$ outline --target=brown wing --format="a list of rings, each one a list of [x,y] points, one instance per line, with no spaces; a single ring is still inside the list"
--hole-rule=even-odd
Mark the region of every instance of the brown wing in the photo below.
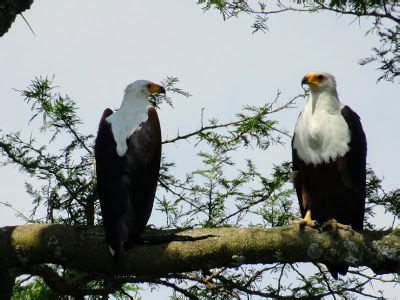
[[[350,149],[345,156],[345,173],[349,177],[351,184],[351,189],[353,190],[352,199],[348,200],[352,202],[347,213],[351,219],[351,225],[356,230],[363,230],[363,225],[365,208],[366,186],[366,165],[367,145],[366,138],[359,116],[346,105],[342,110],[342,115],[348,124],[351,135],[351,140],[349,144]]]
[[[108,167],[112,162],[109,160],[116,159],[113,153],[112,148],[115,144],[111,131],[110,124],[104,120],[114,112],[108,108],[104,110],[104,111],[100,120],[98,132],[95,142],[94,152],[96,167],[96,174],[97,190],[101,205],[103,209],[103,206],[105,197],[108,190],[106,186],[108,181],[109,174],[107,171]]]
[[[307,203],[304,203],[303,190],[301,166],[304,165],[304,164],[298,156],[296,151],[293,146],[295,136],[293,136],[292,141],[292,179],[297,196],[299,204],[299,206],[302,217],[304,217],[306,213],[307,207]]]
[[[151,214],[159,175],[161,156],[161,131],[158,116],[155,108],[151,107],[148,112],[148,120],[141,125],[128,140],[128,150],[126,154],[126,158],[129,163],[129,171],[131,175],[131,179],[134,186],[132,198],[131,200],[136,212],[137,224],[137,229],[141,232],[143,231]]]

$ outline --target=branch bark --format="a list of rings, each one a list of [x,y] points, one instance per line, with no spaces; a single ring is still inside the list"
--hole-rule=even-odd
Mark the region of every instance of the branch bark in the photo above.
[[[94,227],[58,225],[31,224],[20,226],[0,227],[0,271],[16,267],[27,267],[47,263],[58,264],[66,268],[76,269],[93,274],[94,272],[106,274],[148,276],[154,277],[168,274],[220,267],[236,267],[241,264],[310,262],[333,263],[346,263],[353,266],[367,266],[377,273],[400,273],[400,231],[368,231],[361,234],[344,230],[319,232],[318,230],[308,228],[301,230],[296,226],[266,229],[258,227],[250,228],[226,228],[175,230],[171,231],[151,230],[145,232],[142,236],[143,240],[130,251],[118,262],[113,261],[104,242],[104,234],[101,227]]]

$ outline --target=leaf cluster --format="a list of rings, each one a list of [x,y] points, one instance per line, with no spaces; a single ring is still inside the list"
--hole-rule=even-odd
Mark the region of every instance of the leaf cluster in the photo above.
[[[31,108],[33,116],[29,121],[30,125],[35,119],[39,119],[42,136],[47,142],[40,144],[34,137],[23,138],[20,132],[5,134],[0,137],[0,150],[5,160],[3,165],[17,165],[22,173],[27,173],[31,179],[35,179],[35,184],[27,182],[25,186],[27,193],[33,198],[34,208],[31,216],[26,218],[36,222],[53,222],[94,225],[95,211],[99,209],[95,205],[96,196],[94,179],[92,175],[93,161],[91,143],[94,135],[81,134],[77,127],[81,125],[81,121],[77,115],[77,108],[75,102],[67,96],[62,96],[58,93],[54,93],[53,79],[45,78],[35,78],[26,90],[19,91]],[[40,205],[46,208],[46,215],[38,217],[35,212]],[[53,147],[60,142],[56,138],[62,134],[62,146],[55,152]],[[37,182],[42,182],[38,189]]]

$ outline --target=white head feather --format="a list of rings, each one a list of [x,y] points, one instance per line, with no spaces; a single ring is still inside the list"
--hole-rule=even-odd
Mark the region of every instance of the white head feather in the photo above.
[[[124,156],[128,148],[126,141],[135,130],[144,122],[148,119],[148,109],[151,105],[148,98],[151,94],[147,86],[154,83],[146,80],[137,80],[126,87],[122,103],[118,110],[107,118],[106,119],[111,125],[113,135],[117,145],[116,150],[119,156]]]

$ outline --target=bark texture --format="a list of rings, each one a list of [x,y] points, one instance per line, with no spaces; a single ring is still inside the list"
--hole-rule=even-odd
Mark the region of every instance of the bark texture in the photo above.
[[[0,227],[0,271],[15,268],[26,268],[45,263],[59,264],[66,268],[70,268],[92,273],[96,272],[110,274],[149,276],[160,276],[170,273],[177,273],[226,266],[236,267],[241,264],[250,264],[279,262],[286,263],[301,262],[346,263],[352,266],[367,266],[377,273],[400,273],[400,230],[380,232],[368,231],[361,234],[351,231],[342,230],[321,232],[315,229],[306,228],[302,230],[295,226],[267,229],[258,227],[246,228],[191,229],[170,231],[150,230],[143,233],[143,240],[130,251],[126,253],[120,261],[114,262],[105,244],[103,230],[99,227],[93,227],[57,225],[30,224],[21,226]]]
[[[9,29],[14,21],[17,15],[30,8],[30,7],[33,2],[33,0],[3,0],[1,1],[0,2],[0,37],[4,35]]]

